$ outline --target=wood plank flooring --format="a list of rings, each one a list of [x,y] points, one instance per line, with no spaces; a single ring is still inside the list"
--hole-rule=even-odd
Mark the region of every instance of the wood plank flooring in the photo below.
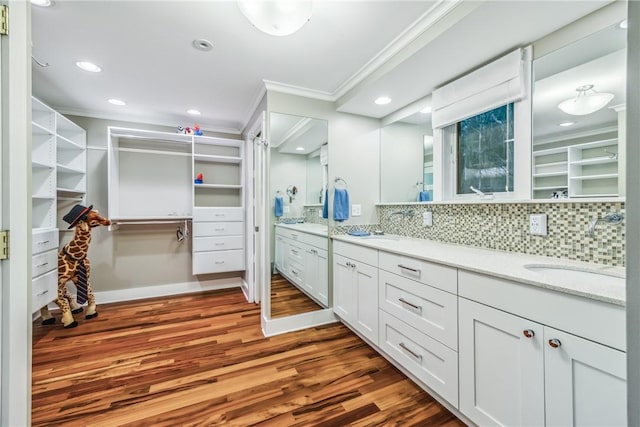
[[[260,306],[246,303],[239,288],[219,291],[98,306],[99,316],[91,321],[77,315],[79,327],[65,331],[59,323],[47,326],[34,323],[33,364],[32,426],[88,425],[93,426],[207,426],[218,425],[241,426],[374,426],[391,425],[458,426],[464,425],[344,326],[338,323],[267,338],[260,333]]]
[[[319,310],[323,308],[310,298],[303,292],[285,278],[279,274],[273,274],[271,278],[271,317],[274,318],[287,316]]]

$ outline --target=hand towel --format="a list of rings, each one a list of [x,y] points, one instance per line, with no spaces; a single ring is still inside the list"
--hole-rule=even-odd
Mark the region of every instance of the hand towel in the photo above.
[[[427,201],[431,201],[431,195],[429,191],[420,191],[418,197],[418,201],[420,202]]]
[[[324,198],[322,214],[322,218],[327,219],[328,219],[328,189],[325,189],[324,194]]]
[[[280,195],[276,195],[275,198],[274,214],[276,218],[282,217],[283,216],[284,206],[284,201],[282,196]]]
[[[349,197],[347,189],[335,188],[334,191],[333,212],[333,216],[335,221],[341,222],[349,218],[349,212],[350,208],[349,201]]]

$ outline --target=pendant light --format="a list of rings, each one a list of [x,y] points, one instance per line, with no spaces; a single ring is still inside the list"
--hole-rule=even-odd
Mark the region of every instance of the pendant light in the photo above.
[[[312,13],[312,0],[238,0],[238,5],[242,13],[250,22],[254,26],[265,33],[276,36],[286,36],[294,33],[304,26],[305,23],[309,21]]]
[[[599,110],[606,106],[614,97],[614,95],[610,93],[600,93],[594,90],[592,85],[584,85],[575,89],[578,93],[576,97],[563,101],[557,107],[564,112],[571,115],[585,115],[590,114]]]

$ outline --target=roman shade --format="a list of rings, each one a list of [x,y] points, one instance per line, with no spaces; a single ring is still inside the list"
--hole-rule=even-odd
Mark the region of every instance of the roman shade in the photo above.
[[[520,48],[434,91],[432,105],[432,118],[433,128],[441,128],[458,122],[464,119],[525,98],[527,91],[525,86],[527,71],[531,65],[529,48]]]

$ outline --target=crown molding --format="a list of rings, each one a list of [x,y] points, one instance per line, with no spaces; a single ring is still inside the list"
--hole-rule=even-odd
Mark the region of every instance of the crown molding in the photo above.
[[[135,123],[157,125],[161,126],[172,127],[169,123],[175,122],[176,126],[181,122],[174,117],[155,115],[137,115],[129,113],[108,113],[100,111],[77,109],[73,109],[58,107],[51,107],[61,114],[79,116],[107,120],[114,120]],[[201,129],[211,132],[222,133],[236,135],[240,135],[241,131],[237,128],[219,126],[211,124],[199,122]]]
[[[333,102],[336,100],[335,95],[328,92],[312,89],[305,88],[298,86],[267,80],[263,80],[266,90],[309,98],[325,101]]]
[[[244,134],[246,132],[250,122],[256,111],[263,99],[266,94],[267,89],[265,85],[263,83],[259,86],[253,101],[250,105],[245,114],[245,119],[241,128],[241,134]]]

